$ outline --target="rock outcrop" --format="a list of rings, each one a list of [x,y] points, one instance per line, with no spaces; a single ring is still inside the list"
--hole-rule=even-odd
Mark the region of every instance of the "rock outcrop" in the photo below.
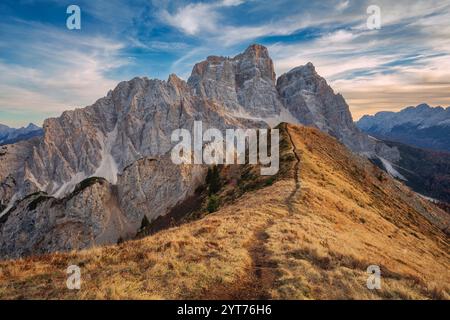
[[[238,116],[245,116],[259,118],[265,118],[274,116],[279,114],[282,108],[275,85],[276,80],[273,63],[265,47],[258,45],[252,45],[243,53],[232,58],[212,56],[208,57],[206,61],[201,62],[195,65],[187,83],[193,88],[195,95],[217,101],[224,105],[229,113]]]
[[[327,133],[336,138],[343,143],[354,152],[365,154],[370,157],[381,156],[392,161],[397,161],[399,157],[398,151],[378,142],[362,132],[355,126],[348,106],[345,100],[341,94],[335,94],[324,78],[318,75],[312,63],[308,63],[304,66],[298,67],[279,77],[277,83],[277,91],[279,92],[281,100],[286,109],[302,124],[315,127]]]
[[[63,250],[81,249],[96,245],[115,243],[134,237],[139,229],[145,214],[149,220],[168,213],[170,209],[194,193],[195,189],[203,183],[207,169],[201,165],[176,165],[164,157],[157,158],[141,158],[125,169],[118,177],[117,183],[113,184],[102,178],[92,177],[77,184],[72,192],[61,198],[51,196],[44,192],[33,193],[18,201],[0,220],[0,258],[14,258],[26,255],[39,254]]]

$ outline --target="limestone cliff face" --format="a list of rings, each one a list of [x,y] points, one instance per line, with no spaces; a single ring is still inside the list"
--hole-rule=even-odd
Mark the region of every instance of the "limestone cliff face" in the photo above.
[[[120,83],[114,90],[91,106],[84,109],[64,112],[61,117],[46,120],[44,124],[45,135],[39,146],[34,150],[33,155],[27,162],[31,175],[38,183],[38,187],[52,194],[62,195],[81,180],[92,175],[102,176],[115,183],[117,174],[126,166],[143,156],[155,156],[164,154],[171,149],[170,136],[174,129],[189,127],[197,111],[214,112],[209,105],[198,101],[191,97],[184,82],[177,81],[172,76],[168,82],[143,78],[136,78],[130,81]]]
[[[273,126],[282,121],[299,123],[309,126],[313,126],[335,137],[353,151],[371,156],[380,155],[392,161],[397,161],[399,157],[398,151],[379,143],[360,131],[354,124],[349,108],[342,95],[334,93],[333,89],[328,85],[325,79],[318,75],[312,63],[298,67],[281,76],[276,80],[273,63],[266,48],[260,45],[252,45],[243,53],[232,58],[211,56],[204,61],[195,65],[188,82],[197,96],[203,97],[219,102],[226,107],[226,112],[237,117],[247,117],[265,120],[269,124]]]
[[[240,54],[233,58],[210,56],[206,60],[195,65],[187,83],[193,88],[195,95],[218,101],[226,107],[226,111],[236,115],[245,115],[259,118],[263,118],[278,115],[282,108],[275,85],[275,75],[273,63],[265,47],[258,45],[251,45],[244,53]]]
[[[25,149],[19,160],[22,171],[5,169],[3,175],[10,173],[17,182],[14,188],[4,192],[1,198],[6,199],[10,194],[15,193],[23,197],[30,191],[44,191],[57,197],[61,197],[72,191],[76,184],[91,176],[102,176],[115,185],[117,181],[117,175],[127,166],[143,157],[165,155],[173,145],[170,140],[173,130],[181,128],[191,130],[195,120],[202,120],[206,127],[224,128],[231,127],[246,127],[250,121],[243,119],[237,119],[225,114],[222,106],[191,94],[191,90],[184,81],[172,75],[168,81],[152,80],[145,78],[136,78],[130,81],[121,83],[105,97],[100,99],[93,105],[86,108],[63,112],[62,117],[47,119],[44,124],[44,136],[38,143]],[[24,192],[23,187],[25,183],[32,185]],[[8,156],[14,161],[13,156]]]
[[[187,83],[172,74],[167,81],[137,78],[119,83],[117,87],[91,106],[64,112],[60,117],[47,119],[44,124],[44,136],[2,147],[0,153],[0,256],[15,256],[52,251],[84,248],[99,243],[112,243],[137,231],[144,215],[152,219],[164,214],[174,206],[193,193],[196,187],[203,182],[205,168],[201,166],[174,166],[167,156],[172,147],[171,134],[176,129],[184,128],[192,131],[194,121],[201,120],[204,128],[250,128],[266,126],[261,119],[274,126],[280,121],[294,122],[316,127],[334,136],[354,151],[372,156],[377,155],[393,160],[399,155],[397,151],[377,142],[361,132],[354,126],[348,106],[342,96],[333,92],[324,79],[316,73],[312,64],[296,68],[276,80],[273,64],[265,47],[253,44],[243,53],[232,58],[212,56],[194,66],[191,76]],[[99,176],[104,179],[101,183],[85,186],[86,179]],[[32,204],[36,195],[28,196],[37,192],[43,192],[36,206]]]
[[[135,236],[145,215],[151,220],[161,215],[165,215],[175,206],[194,193],[195,189],[203,183],[208,168],[201,165],[175,165],[165,157],[143,158],[134,162],[119,175],[115,185],[102,178],[90,178],[77,185],[74,191],[62,198],[56,198],[43,192],[34,193],[16,202],[14,207],[4,217],[0,218],[0,258],[14,258],[26,255],[39,254],[63,250],[82,249],[96,245],[116,243],[121,239],[127,239]]]
[[[277,81],[277,87],[282,103],[290,113],[304,125],[316,127],[336,138],[343,143],[353,151],[359,153],[363,153],[371,157],[378,155],[396,162],[399,158],[398,151],[378,142],[359,130],[354,123],[348,106],[345,100],[341,94],[336,94],[323,77],[318,75],[312,63],[308,63],[304,66],[298,67],[279,77]]]

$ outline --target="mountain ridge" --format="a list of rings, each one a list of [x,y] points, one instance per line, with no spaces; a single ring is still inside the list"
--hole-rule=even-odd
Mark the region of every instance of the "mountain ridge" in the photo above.
[[[26,127],[16,128],[12,128],[6,125],[0,124],[0,145],[12,144],[20,141],[43,135],[43,130],[39,127],[32,123],[29,123]]]
[[[450,142],[447,138],[450,134],[450,107],[445,108],[441,107],[431,107],[427,104],[423,103],[415,107],[407,107],[398,112],[379,112],[372,116],[363,116],[356,124],[360,129],[373,136],[380,139],[396,141],[421,148],[450,152]]]
[[[110,153],[120,170],[143,155],[148,156],[161,155],[169,150],[168,136],[174,128],[182,128],[189,117],[191,123],[194,117],[202,116],[204,110],[212,110],[212,120],[206,117],[202,120],[218,128],[224,127],[219,118],[225,118],[230,124],[260,122],[268,118],[275,118],[274,126],[285,119],[286,114],[291,121],[304,122],[303,112],[293,117],[290,103],[285,107],[280,100],[278,91],[283,89],[282,85],[276,86],[273,63],[265,47],[258,45],[252,45],[244,52],[232,58],[212,57],[195,65],[191,76],[186,83],[175,75],[170,75],[167,81],[137,78],[119,83],[116,88],[90,106],[65,112],[60,117],[47,119],[44,123],[44,136],[22,169],[14,178],[18,183],[14,191],[5,192],[23,195],[40,190],[53,194],[65,194],[81,180],[94,174],[100,165],[103,158],[101,151],[104,147],[111,147]],[[351,115],[341,95],[335,95],[324,79],[315,74],[327,94],[326,101],[335,101],[345,115],[343,120],[329,108],[330,122],[334,127],[328,130],[329,125],[320,125],[324,117],[314,118],[314,125],[333,134],[356,152],[365,152],[372,155],[379,153],[386,158],[395,160],[399,157],[396,151],[373,141],[359,132],[350,120]],[[120,145],[106,146],[107,134],[113,131],[117,123],[118,127]],[[311,93],[310,99],[314,105],[326,103],[313,97],[321,93]],[[164,120],[164,124],[159,126],[161,113],[170,118]],[[172,130],[155,131],[157,126],[166,128],[169,124]],[[7,172],[0,172],[0,180],[7,178]],[[0,198],[4,203],[6,194],[0,191]],[[283,94],[283,101],[289,101],[289,95]],[[242,116],[241,111],[247,113],[251,117]],[[308,104],[302,99],[302,103],[308,108]],[[76,156],[80,151],[84,157]]]
[[[287,130],[292,140],[283,139],[283,166],[287,174],[273,184],[248,192],[235,202],[225,203],[217,211],[201,219],[170,228],[139,240],[126,241],[118,245],[104,246],[76,252],[55,253],[0,262],[0,298],[115,299],[257,299],[263,297],[270,299],[449,299],[449,269],[448,241],[448,215],[414,193],[363,158],[350,152],[333,138],[313,128],[288,125],[280,131]],[[84,279],[80,290],[66,290],[66,265],[80,265]],[[377,264],[381,269],[383,280],[381,290],[368,290],[366,267]],[[298,173],[302,188],[290,202],[286,202],[297,187],[295,178]],[[298,172],[292,149],[297,151],[300,161]]]

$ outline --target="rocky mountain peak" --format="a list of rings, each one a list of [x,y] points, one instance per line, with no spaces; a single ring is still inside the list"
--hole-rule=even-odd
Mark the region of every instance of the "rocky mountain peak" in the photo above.
[[[251,45],[244,52],[232,58],[215,56],[209,56],[206,60],[196,64],[193,69],[190,77],[187,82],[193,89],[196,95],[216,101],[221,101],[227,108],[227,112],[253,117],[263,117],[272,116],[280,113],[281,107],[275,85],[275,73],[273,64],[266,47],[259,45]]]
[[[321,94],[330,93],[334,90],[327,84],[326,80],[319,75],[316,71],[314,66],[310,61],[306,65],[297,67],[282,75],[278,78],[277,83],[277,88],[281,90],[285,89],[288,85],[296,83],[295,90],[301,87],[301,89],[312,93],[323,93]]]
[[[175,128],[191,127],[194,118],[204,117],[203,121],[210,123],[219,128],[228,123],[238,124],[247,121],[263,120],[272,125],[280,121],[295,122],[316,127],[334,136],[356,152],[375,152],[374,143],[354,126],[348,106],[342,96],[335,94],[324,78],[320,77],[311,63],[293,69],[279,78],[276,85],[273,63],[266,47],[254,44],[233,58],[212,56],[194,66],[191,77],[185,82],[174,74],[169,76],[167,81],[136,77],[131,80],[121,82],[106,96],[98,100],[91,106],[64,112],[60,117],[47,119],[44,123],[44,136],[24,165],[27,169],[16,177],[18,181],[27,181],[31,188],[62,196],[83,179],[93,176],[101,176],[114,183],[116,174],[141,157],[164,155],[171,148],[170,135]],[[20,183],[15,191],[22,193]]]
[[[429,104],[423,103],[419,105],[415,108],[417,109],[420,110],[427,110],[432,108],[428,105]]]
[[[251,54],[254,55],[259,58],[259,57],[270,58],[269,55],[268,49],[264,46],[259,44],[253,44],[249,46],[248,46],[246,50],[244,52],[245,55]]]
[[[241,63],[239,63],[241,71],[250,69],[254,69],[254,72],[260,74],[255,74],[251,72],[248,74],[250,78],[255,76],[259,76],[263,78],[271,81],[275,84],[276,78],[273,62],[269,55],[268,49],[262,45],[254,44],[246,49],[244,53],[237,56],[233,58]],[[244,81],[248,79],[243,79]]]
[[[186,82],[180,78],[175,74],[170,74],[167,81],[168,83],[169,84],[173,86],[180,94],[181,90],[188,90],[188,87]]]
[[[398,112],[379,112],[374,115],[365,115],[357,122],[357,126],[362,130],[375,137],[391,141],[396,141],[422,148],[443,151],[450,151],[450,145],[448,137],[450,133],[450,108],[445,109],[442,107],[432,107],[427,104],[421,104],[415,107],[407,107]]]

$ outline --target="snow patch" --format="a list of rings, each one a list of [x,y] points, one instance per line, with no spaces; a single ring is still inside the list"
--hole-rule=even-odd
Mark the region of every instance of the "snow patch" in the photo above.
[[[392,164],[387,160],[379,156],[378,157],[381,161],[383,165],[386,170],[392,177],[397,178],[404,181],[407,181],[407,179],[396,170],[394,168]]]
[[[82,181],[87,178],[85,173],[83,172],[79,172],[71,178],[71,180],[62,184],[56,192],[51,195],[55,197],[59,198],[63,197],[74,190],[75,186]]]
[[[100,165],[92,176],[105,178],[108,181],[113,184],[117,184],[117,176],[119,172],[117,163],[112,155],[112,148],[117,138],[118,129],[117,124],[113,131],[109,132],[104,140],[100,139],[100,142],[102,146],[102,159]]]
[[[77,184],[90,177],[100,177],[105,179],[111,183],[116,185],[117,181],[118,167],[111,153],[113,145],[116,140],[118,130],[116,125],[113,131],[109,132],[106,137],[102,134],[98,134],[98,139],[100,143],[101,147],[101,160],[100,164],[96,170],[93,174],[89,176],[83,172],[79,172],[72,177],[70,181],[64,182],[61,186],[56,188],[58,190],[51,195],[58,198],[63,197],[69,193],[73,191]]]
[[[418,196],[426,200],[436,204],[440,203],[440,201],[436,199],[423,195],[419,193],[417,193]]]
[[[39,190],[44,190],[43,186],[38,182],[34,175],[30,172],[28,172],[28,180],[34,184]]]
[[[0,214],[0,218],[8,212],[14,205],[18,197],[18,196],[17,192],[16,195],[15,193],[9,202],[8,205]]]

